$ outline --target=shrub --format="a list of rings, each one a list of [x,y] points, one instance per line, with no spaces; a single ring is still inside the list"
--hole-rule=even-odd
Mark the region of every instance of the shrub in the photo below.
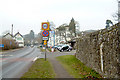
[[[4,47],[0,49],[5,50],[14,49],[18,48],[18,45],[15,40],[11,39],[1,38],[0,40],[0,44],[4,44]]]

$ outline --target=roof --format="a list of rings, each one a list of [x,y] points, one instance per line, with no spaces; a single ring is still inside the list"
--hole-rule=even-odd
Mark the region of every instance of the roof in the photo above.
[[[11,35],[9,36],[13,37],[13,35],[9,33],[7,33],[7,34],[2,37],[4,37],[8,35]]]
[[[23,37],[18,31],[14,36],[14,37],[18,34],[22,37]]]

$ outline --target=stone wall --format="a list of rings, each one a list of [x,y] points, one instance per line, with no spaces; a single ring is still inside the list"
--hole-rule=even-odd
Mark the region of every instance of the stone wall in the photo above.
[[[76,39],[76,49],[77,49],[76,53],[76,57],[82,62],[89,67],[90,67],[103,76],[103,77],[108,78],[120,78],[120,23],[119,23],[115,25],[106,29],[104,29],[88,34],[84,35],[79,38]]]

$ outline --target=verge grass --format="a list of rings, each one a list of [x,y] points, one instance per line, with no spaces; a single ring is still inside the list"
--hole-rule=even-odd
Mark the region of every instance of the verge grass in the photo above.
[[[61,56],[57,57],[57,60],[60,61],[60,62],[68,72],[72,75],[73,75],[74,78],[85,78],[89,76],[97,78],[101,78],[103,77],[96,72],[90,68],[86,66],[76,58],[75,57],[74,55],[64,55],[66,56]]]
[[[23,79],[26,78],[54,78],[55,76],[55,74],[52,66],[49,61],[45,61],[44,59],[39,59],[34,62],[36,63],[33,63],[33,64],[28,71],[28,72],[25,73],[21,78],[21,80],[22,80],[23,77]]]
[[[40,47],[41,52],[45,52],[45,49],[41,48]]]

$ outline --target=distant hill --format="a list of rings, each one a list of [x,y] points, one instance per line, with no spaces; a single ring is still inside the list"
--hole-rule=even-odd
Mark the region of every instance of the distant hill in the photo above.
[[[83,31],[89,33],[97,31],[98,30],[85,30],[87,31]]]
[[[84,31],[80,31],[79,35],[81,35],[83,33],[84,34],[88,34],[96,31],[98,30],[86,30]]]

